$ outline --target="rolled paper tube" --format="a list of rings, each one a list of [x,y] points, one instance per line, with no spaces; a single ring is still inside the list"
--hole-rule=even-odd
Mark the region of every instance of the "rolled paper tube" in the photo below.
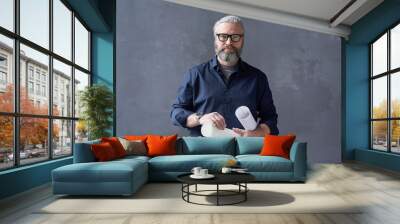
[[[230,129],[225,128],[224,130],[221,130],[217,128],[213,122],[208,122],[201,126],[201,132],[204,137],[237,137],[240,135]]]
[[[249,130],[251,131],[256,129],[257,127],[257,123],[251,113],[248,107],[246,106],[241,106],[236,109],[235,114],[238,119],[242,125],[245,130]]]

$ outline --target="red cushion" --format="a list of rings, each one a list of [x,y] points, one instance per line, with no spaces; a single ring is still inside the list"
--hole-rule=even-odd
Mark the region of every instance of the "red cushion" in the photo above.
[[[147,137],[148,155],[148,156],[155,157],[153,156],[170,155],[175,155],[176,153],[176,145],[177,135],[167,136],[150,135]]]
[[[278,156],[283,157],[287,159],[290,159],[290,149],[296,137],[295,135],[280,136],[270,135],[266,135],[264,138],[264,144],[262,149],[260,153],[260,155],[265,156]]]
[[[117,158],[117,157],[113,148],[111,144],[107,142],[103,142],[98,144],[93,144],[91,145],[91,149],[97,161],[107,161],[112,160]]]
[[[110,143],[110,144],[114,150],[117,157],[118,158],[125,157],[126,155],[126,150],[125,150],[120,142],[117,137],[103,137],[101,140],[101,142],[106,142]]]

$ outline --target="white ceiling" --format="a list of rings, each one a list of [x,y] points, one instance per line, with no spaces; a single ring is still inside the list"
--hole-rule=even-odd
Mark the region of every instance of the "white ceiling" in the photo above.
[[[226,2],[245,4],[250,6],[268,9],[272,9],[293,14],[298,15],[329,21],[332,17],[350,2],[352,0],[249,0],[245,1],[241,0],[226,0]]]
[[[384,1],[382,0],[292,0],[164,0],[166,1],[204,9],[220,12],[227,14],[234,14],[243,17],[255,19],[314,31],[331,34],[347,38],[351,31],[350,26],[378,5]],[[349,7],[336,17],[335,17],[348,3],[352,3]]]

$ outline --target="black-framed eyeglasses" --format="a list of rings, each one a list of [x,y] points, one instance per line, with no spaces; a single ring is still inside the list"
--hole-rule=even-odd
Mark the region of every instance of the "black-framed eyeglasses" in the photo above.
[[[225,42],[230,38],[231,41],[234,42],[239,42],[243,35],[244,34],[228,34],[220,33],[215,35],[218,37],[219,41],[224,42]]]

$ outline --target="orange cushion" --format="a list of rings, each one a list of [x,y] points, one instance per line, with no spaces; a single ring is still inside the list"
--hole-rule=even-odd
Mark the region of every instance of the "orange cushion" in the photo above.
[[[98,144],[93,144],[91,145],[91,149],[97,161],[107,161],[112,160],[117,158],[117,157],[113,148],[111,144],[107,142],[103,142]]]
[[[264,144],[262,149],[261,150],[260,155],[265,156],[279,156],[288,159],[290,158],[290,149],[296,137],[295,135],[280,136],[270,135],[266,135],[264,138]]]
[[[175,155],[176,153],[176,145],[177,135],[167,136],[150,135],[147,137],[148,155],[148,156],[155,157],[153,156],[168,155]]]
[[[126,151],[123,147],[123,146],[120,142],[117,137],[103,137],[101,140],[101,142],[106,142],[110,143],[110,144],[114,150],[115,154],[117,157],[118,158],[125,157],[126,155]]]

